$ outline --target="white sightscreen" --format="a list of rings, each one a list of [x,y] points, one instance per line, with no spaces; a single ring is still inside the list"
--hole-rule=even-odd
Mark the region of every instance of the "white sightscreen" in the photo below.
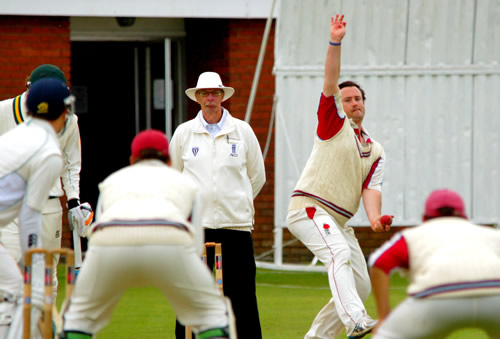
[[[361,84],[367,93],[365,126],[374,138],[383,144],[386,154],[386,167],[383,191],[383,213],[394,214],[396,225],[413,225],[420,222],[425,198],[433,189],[446,187],[458,191],[464,198],[469,216],[476,222],[500,224],[500,0],[368,0],[320,1],[289,0],[281,2],[278,18],[275,52],[276,93],[278,97],[275,148],[275,226],[284,227],[290,195],[310,153],[317,121],[316,112],[323,81],[323,68],[329,33],[329,18],[336,13],[344,13],[347,23],[347,34],[342,43],[342,71],[340,81],[351,79]],[[362,206],[350,223],[352,225],[369,225]]]

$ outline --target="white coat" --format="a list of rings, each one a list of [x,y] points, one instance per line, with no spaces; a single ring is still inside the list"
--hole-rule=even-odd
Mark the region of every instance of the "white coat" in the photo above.
[[[172,162],[172,166],[194,180],[201,187],[201,196],[206,212],[201,220],[204,228],[252,227],[254,223],[254,208],[253,201],[260,191],[266,180],[264,163],[259,143],[251,127],[245,122],[231,116],[228,111],[223,127],[220,132],[213,138],[202,124],[200,111],[197,117],[178,126],[172,138],[169,149]]]

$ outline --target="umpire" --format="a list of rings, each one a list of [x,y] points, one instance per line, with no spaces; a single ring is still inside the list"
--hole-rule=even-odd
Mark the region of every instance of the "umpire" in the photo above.
[[[223,85],[219,74],[210,71],[200,74],[196,87],[187,89],[186,94],[190,99],[197,102],[201,109],[195,118],[178,126],[172,138],[170,149],[172,160],[172,166],[191,178],[200,186],[203,202],[206,206],[206,212],[203,216],[202,225],[205,229],[205,241],[221,243],[224,269],[224,294],[231,300],[237,324],[238,339],[258,339],[262,337],[257,304],[255,280],[256,270],[251,232],[254,224],[254,208],[253,201],[260,191],[265,182],[265,172],[264,163],[259,143],[251,127],[244,121],[235,118],[221,104],[234,94],[234,89]],[[176,338],[185,338],[183,328],[176,326]]]

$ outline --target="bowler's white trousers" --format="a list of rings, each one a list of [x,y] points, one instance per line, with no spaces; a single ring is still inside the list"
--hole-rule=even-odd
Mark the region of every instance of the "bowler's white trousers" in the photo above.
[[[370,280],[365,259],[354,233],[352,227],[340,227],[331,216],[325,210],[318,206],[312,206],[308,208],[290,211],[287,216],[287,222],[289,231],[302,242],[327,268],[332,298],[317,315],[305,337],[307,339],[326,339],[334,338],[341,334],[345,327],[347,335],[352,332],[357,322],[367,315],[363,302],[369,296],[371,289]]]
[[[217,287],[213,276],[196,252],[191,236],[186,231],[160,226],[157,233],[153,228],[143,227],[111,227],[100,230],[90,238],[89,246],[70,301],[69,308],[64,314],[64,330],[96,334],[109,322],[112,312],[122,295],[128,288],[146,286],[157,287],[165,296],[180,322],[191,327],[194,333],[213,328],[222,328],[229,325],[232,308]],[[135,240],[123,234],[132,234],[137,231]],[[148,241],[141,240],[148,237]],[[128,245],[126,239],[130,239]]]

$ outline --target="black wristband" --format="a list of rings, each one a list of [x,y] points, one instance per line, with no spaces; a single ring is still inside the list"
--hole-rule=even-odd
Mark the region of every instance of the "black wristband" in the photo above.
[[[79,206],[80,204],[78,200],[79,199],[69,199],[67,203],[68,209],[71,209]]]

